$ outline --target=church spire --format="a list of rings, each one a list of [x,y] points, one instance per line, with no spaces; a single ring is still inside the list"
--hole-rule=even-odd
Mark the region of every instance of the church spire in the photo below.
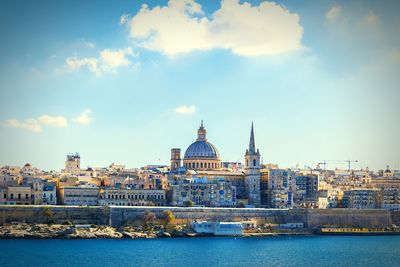
[[[255,147],[255,143],[254,132],[253,122],[252,121],[251,132],[251,133],[249,145],[249,152],[252,153],[256,153]]]

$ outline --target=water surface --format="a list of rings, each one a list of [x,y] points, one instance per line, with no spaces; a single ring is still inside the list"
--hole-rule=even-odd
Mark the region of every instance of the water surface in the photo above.
[[[310,237],[279,237],[257,238],[195,238],[116,240],[0,240],[0,266],[126,266],[273,266],[400,266],[400,236],[312,236]]]

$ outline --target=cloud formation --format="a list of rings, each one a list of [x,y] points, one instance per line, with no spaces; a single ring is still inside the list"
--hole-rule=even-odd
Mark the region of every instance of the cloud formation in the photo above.
[[[91,109],[85,109],[79,116],[73,119],[73,121],[77,122],[78,124],[85,125],[89,125],[92,121],[92,116],[91,118],[92,113],[93,113]]]
[[[62,116],[58,116],[42,115],[36,119],[32,118],[28,118],[22,121],[15,119],[10,119],[6,121],[6,125],[13,128],[18,128],[28,130],[34,132],[39,133],[43,131],[42,126],[48,126],[55,127],[64,128],[68,127],[68,123],[66,118]]]
[[[131,65],[132,63],[128,57],[131,56],[135,56],[135,55],[131,46],[126,48],[120,49],[115,50],[109,49],[102,50],[97,58],[96,57],[84,58],[79,58],[76,56],[67,58],[65,62],[70,71],[74,71],[79,69],[85,66],[89,70],[97,75],[100,75],[107,71],[116,71],[118,68]]]
[[[175,113],[180,114],[192,114],[196,112],[196,106],[194,105],[188,106],[185,105],[175,108]]]
[[[55,116],[43,115],[38,118],[38,122],[41,126],[42,125],[65,128],[68,127],[68,123],[66,118],[62,116]]]
[[[293,51],[301,48],[301,41],[303,29],[299,22],[299,15],[290,12],[285,8],[273,2],[263,1],[257,7],[245,2],[241,4],[238,0],[222,0],[220,9],[216,10],[210,17],[204,15],[201,5],[192,0],[169,0],[167,6],[150,8],[144,4],[136,15],[131,17],[125,14],[121,16],[120,23],[127,25],[131,37],[138,46],[172,56],[182,53],[186,53],[196,50],[207,50],[216,48],[229,49],[235,54],[243,56],[253,56],[277,54]]]
[[[335,4],[326,12],[325,16],[328,21],[333,21],[338,17],[340,16],[341,12],[341,7]]]

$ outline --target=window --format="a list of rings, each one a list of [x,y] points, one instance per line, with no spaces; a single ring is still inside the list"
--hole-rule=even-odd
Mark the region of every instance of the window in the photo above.
[[[256,159],[253,159],[253,167],[257,166],[256,165]]]

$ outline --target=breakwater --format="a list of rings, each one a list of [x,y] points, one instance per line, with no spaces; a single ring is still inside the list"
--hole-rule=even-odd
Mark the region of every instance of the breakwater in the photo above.
[[[148,210],[154,213],[157,218],[161,218],[163,210],[170,210],[174,215],[176,219],[176,223],[186,223],[196,220],[225,221],[239,221],[250,220],[255,221],[259,224],[278,224],[294,222],[303,222],[305,227],[389,227],[393,224],[399,224],[400,213],[377,209],[369,210],[345,209],[272,209],[252,208],[248,209],[244,208],[209,208],[193,207],[189,208],[179,207],[94,207],[68,206],[20,206],[0,205],[0,224],[15,222],[38,223],[63,223],[68,221],[77,224],[87,224],[108,225],[116,227],[131,224],[141,223],[144,211]]]

